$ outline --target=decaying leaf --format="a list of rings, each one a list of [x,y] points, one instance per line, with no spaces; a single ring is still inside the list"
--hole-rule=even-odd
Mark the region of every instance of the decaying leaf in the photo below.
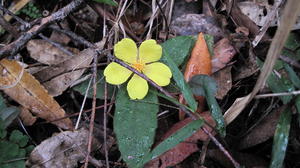
[[[227,38],[223,38],[215,44],[214,50],[214,54],[212,57],[212,71],[213,73],[225,67],[231,60],[236,53],[235,49],[234,48],[230,43],[230,42]]]
[[[198,38],[193,49],[191,53],[191,56],[187,63],[185,70],[184,75],[185,80],[188,81],[195,75],[203,74],[208,75],[209,75],[213,72],[211,72],[212,68],[211,62],[211,58],[205,39],[203,33],[199,33]],[[200,96],[197,96],[196,99],[198,102],[198,112],[201,112],[204,106],[204,97]],[[179,114],[181,120],[182,119],[183,119],[185,114],[181,110]],[[182,96],[180,96],[179,100],[182,104],[184,101]]]
[[[219,26],[218,22],[217,21],[214,17],[201,14],[185,14],[175,19],[171,24],[171,30],[172,30],[178,35],[196,35],[200,32],[204,32],[203,33],[212,35],[217,40],[221,39],[224,35],[222,30]]]
[[[248,148],[254,146],[263,142],[274,136],[274,135],[276,128],[277,123],[281,113],[284,109],[286,107],[278,109],[277,109],[266,117],[248,134],[242,139],[239,145],[239,148],[242,149]]]
[[[42,168],[51,168],[58,167],[62,168],[67,166],[68,168],[77,167],[77,162],[84,160],[87,150],[88,139],[89,131],[83,128],[75,131],[66,131],[58,134],[45,140],[32,151],[28,160],[29,167]],[[94,137],[92,147],[93,151],[98,145],[99,147],[99,143]]]
[[[71,59],[72,56],[69,55],[64,52],[60,49],[55,46],[44,40],[38,39],[34,39],[36,40],[30,40],[27,44],[27,50],[29,51],[30,57],[41,63],[49,65],[54,65],[62,62],[66,60]],[[79,53],[79,50],[75,48],[68,47],[64,48],[69,51],[75,55]]]
[[[159,168],[166,168],[166,167],[175,165],[181,162],[193,153],[199,150],[197,143],[198,140],[202,141],[206,141],[209,139],[208,135],[203,132],[202,129],[201,129],[196,132],[190,137],[188,138],[183,142],[178,144],[178,145],[157,158],[149,162],[149,163],[144,167],[149,168],[157,167],[154,165],[160,165]],[[174,125],[162,138],[163,141],[165,139],[177,131],[185,126],[189,123],[193,121],[191,118],[187,118],[183,120],[182,120]],[[215,126],[215,122],[213,118],[211,116],[209,112],[204,112],[199,114],[203,117],[205,121],[211,125],[211,126]],[[204,126],[207,130],[212,131],[211,127],[205,126]]]
[[[216,81],[218,86],[217,89],[216,98],[218,99],[222,99],[228,92],[231,89],[232,85],[231,71],[232,67],[230,66],[219,71],[214,73],[212,76]]]
[[[27,72],[24,69],[17,61],[2,59],[0,62],[0,87],[5,93],[24,107],[29,109],[35,115],[46,120],[51,121],[65,116],[65,112],[60,106],[48,93],[40,83],[32,76]],[[65,119],[58,121],[54,122],[54,124],[64,129],[72,129],[73,127],[72,123],[70,119]]]
[[[31,112],[26,108],[22,107],[21,110],[21,112],[19,116],[23,122],[24,125],[26,126],[30,126],[34,124],[36,122],[37,118],[38,117],[33,116]]]
[[[89,66],[95,55],[97,54],[95,50],[91,48],[89,48],[82,51],[77,55],[76,54],[74,58],[71,58],[61,63],[57,64],[54,66],[50,66],[47,68],[42,70],[35,74],[34,75],[45,87],[48,91],[50,95],[54,96],[58,96],[77,80],[84,72],[86,68],[85,67]],[[101,49],[102,49],[105,42],[105,40],[102,41],[96,44],[100,50]]]

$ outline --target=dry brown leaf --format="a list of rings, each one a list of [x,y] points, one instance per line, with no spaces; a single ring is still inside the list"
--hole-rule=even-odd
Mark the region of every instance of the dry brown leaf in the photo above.
[[[244,153],[236,152],[232,152],[234,158],[240,163],[244,166],[248,168],[265,168],[268,166],[268,162],[261,157],[257,156],[259,155],[255,155]],[[223,152],[217,149],[212,149],[214,150],[208,150],[207,153],[207,157],[211,158],[219,163],[226,168],[231,168],[235,166],[231,164],[233,163],[225,156]]]
[[[276,61],[279,56],[291,29],[296,20],[297,17],[300,11],[300,3],[297,2],[299,1],[287,1],[283,14],[281,21],[282,23],[277,30],[275,35],[272,41],[270,48],[269,48],[266,60],[262,68],[262,70],[256,83],[252,92],[246,96],[245,96],[241,98],[237,98],[230,108],[225,112],[224,117],[226,123],[228,124],[232,122],[240,113],[264,85],[269,75],[272,71]]]
[[[232,85],[231,71],[232,67],[230,66],[216,72],[212,75],[212,78],[214,78],[216,82],[218,87],[217,89],[216,98],[218,99],[222,99],[228,92],[231,89]]]
[[[24,125],[26,126],[30,126],[32,125],[36,122],[37,118],[38,117],[33,116],[32,114],[27,108],[21,107],[21,112],[19,116],[21,120],[22,120]]]
[[[223,38],[215,44],[214,50],[214,54],[212,57],[212,71],[213,73],[225,67],[231,60],[236,53],[236,52],[234,48],[230,43],[230,42],[227,38]]]
[[[33,75],[45,86],[51,96],[58,96],[77,80],[84,72],[86,68],[85,67],[89,66],[95,55],[97,54],[95,50],[91,48],[89,48],[82,51],[77,55],[73,58],[71,58],[61,63],[54,66],[51,66]],[[104,39],[103,41],[96,44],[100,50],[101,49],[102,49],[104,45]]]
[[[275,132],[277,123],[281,113],[286,107],[284,106],[278,109],[277,109],[273,112],[264,118],[259,124],[255,126],[253,130],[248,134],[240,141],[239,148],[242,149],[248,148],[264,142],[270,138],[273,137]]]
[[[45,140],[32,151],[28,160],[29,167],[42,168],[62,168],[69,167],[67,168],[77,167],[78,162],[84,160],[86,153],[88,141],[89,131],[83,128],[75,131],[66,131],[58,134]],[[93,139],[92,150],[95,150],[99,146],[99,142],[94,138]]]
[[[44,40],[38,39],[34,39],[36,40],[31,40],[28,42],[26,46],[29,53],[32,58],[41,63],[49,65],[54,65],[62,62],[66,60],[71,59],[71,56],[67,54],[60,49],[55,46]],[[75,55],[79,53],[79,50],[75,48],[68,47],[64,48],[69,51]]]
[[[32,76],[27,72],[24,69],[17,61],[2,59],[0,62],[0,88],[9,96],[24,107],[29,109],[35,115],[46,120],[51,121],[65,116],[65,112],[60,106],[48,93],[40,83]],[[61,128],[66,129],[73,129],[73,124],[69,118],[54,122],[53,123]]]
[[[166,152],[162,155],[146,164],[145,168],[152,168],[156,166],[154,165],[160,165],[159,168],[166,168],[166,167],[175,165],[181,162],[193,153],[199,150],[197,146],[197,141],[199,140],[203,141],[207,141],[209,138],[207,134],[202,131],[202,129],[200,129],[190,137],[188,138],[183,142],[178,144],[178,145]],[[182,120],[174,125],[161,139],[165,139],[186,125],[192,121],[194,120],[190,118],[185,118],[187,119]],[[215,122],[213,118],[211,117],[210,112],[204,112],[199,114],[206,120],[206,122],[213,126],[215,126]],[[212,131],[212,129],[206,125],[204,126],[208,131]]]

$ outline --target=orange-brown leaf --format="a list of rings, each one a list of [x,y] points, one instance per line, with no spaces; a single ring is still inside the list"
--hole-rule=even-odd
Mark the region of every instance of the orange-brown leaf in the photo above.
[[[16,61],[8,60],[3,58],[0,62],[0,88],[9,96],[24,107],[27,108],[35,115],[46,120],[51,121],[65,116],[65,112],[55,100],[49,95],[47,91],[32,75],[25,71],[21,65]],[[73,127],[71,120],[67,118],[53,123],[64,129],[72,129]]]
[[[203,33],[199,33],[198,38],[193,49],[191,53],[191,56],[188,62],[184,73],[184,77],[186,81],[189,81],[193,76],[201,74],[207,75],[211,75],[212,71],[211,57],[205,40]],[[203,110],[204,104],[204,97],[202,96],[197,96],[195,97],[198,103],[198,107],[197,112],[201,112]],[[181,111],[179,113],[179,119],[183,119],[185,114]],[[183,97],[181,95],[179,99],[180,103],[184,103]]]

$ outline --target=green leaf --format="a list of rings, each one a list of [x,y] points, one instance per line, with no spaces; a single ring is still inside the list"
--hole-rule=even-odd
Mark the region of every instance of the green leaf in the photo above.
[[[0,110],[1,112],[1,109],[8,107],[5,105],[5,101],[1,95],[0,93]],[[2,113],[0,113],[0,114],[1,114]]]
[[[162,142],[157,146],[147,155],[145,157],[143,161],[143,165],[144,164],[153,159],[154,159],[167,151],[174,147],[181,142],[182,142],[189,137],[199,130],[199,128],[203,126],[204,122],[203,120],[195,120],[190,123],[173,134]]]
[[[298,95],[295,100],[295,105],[298,113],[297,118],[298,116],[297,120],[298,118],[298,124],[300,127],[300,95]]]
[[[163,49],[169,58],[168,57],[167,59],[165,54],[163,54],[161,61],[168,65],[169,65],[168,59],[172,59],[176,66],[178,67],[189,57],[192,47],[194,46],[195,40],[193,37],[189,36],[177,36],[177,37],[170,39],[166,41],[162,44],[161,45]]]
[[[287,56],[293,59],[300,60],[300,50],[295,51],[300,45],[300,41],[299,36],[295,33],[290,33],[290,34],[285,44],[285,46],[283,50],[282,51],[282,55]]]
[[[97,81],[97,93],[96,97],[99,99],[104,99],[105,97],[105,80],[103,75],[103,71],[100,71],[98,77],[99,81]],[[87,80],[77,85],[76,86],[72,88],[83,96],[85,96],[85,94],[90,82],[90,80]],[[112,97],[114,89],[114,86],[107,84],[107,98],[110,99]],[[93,98],[93,89],[92,84],[91,82],[87,96],[89,98]]]
[[[0,117],[0,139],[4,139],[6,137],[7,133],[5,129],[4,122]]]
[[[273,93],[288,92],[294,91],[295,89],[291,81],[284,77],[282,76],[280,79],[273,71],[269,76],[267,80],[267,83],[270,89]],[[292,98],[291,94],[290,96],[280,96],[280,98],[284,104],[287,104]],[[258,59],[257,58],[257,63],[261,68],[263,63]]]
[[[213,78],[210,77],[206,75],[197,75],[193,76],[189,83],[192,90],[195,95],[200,96],[205,96],[206,100],[213,118],[216,121],[217,125],[217,130],[219,130],[222,136],[225,136],[226,132],[225,126],[225,122],[223,117],[221,109],[218,104],[215,98],[215,95],[217,91],[217,85]]]
[[[269,167],[272,168],[281,168],[283,167],[283,163],[285,156],[286,150],[287,148],[289,135],[291,118],[291,111],[289,107],[287,107],[281,114],[279,120],[278,124],[277,124],[273,142],[272,153],[271,163]]]
[[[206,42],[211,58],[214,54],[214,51],[213,53],[214,49],[214,37],[213,36],[208,34],[204,34],[204,38]]]
[[[113,6],[117,6],[119,4],[113,0],[94,0],[95,2],[102,3]]]
[[[283,65],[288,74],[289,78],[295,87],[299,89],[300,87],[300,79],[296,73],[288,64],[284,63]]]
[[[196,111],[197,107],[197,103],[194,98],[192,92],[190,88],[186,82],[183,75],[179,69],[178,68],[176,64],[170,56],[170,53],[168,53],[168,50],[164,50],[163,48],[163,55],[166,61],[166,63],[170,68],[172,72],[173,78],[177,85],[180,89],[186,101],[190,107],[191,107],[192,111]]]
[[[118,91],[116,99],[116,107],[114,117],[114,130],[122,157],[129,167],[136,167],[141,162],[144,155],[150,152],[150,149],[154,141],[155,131],[157,127],[157,113],[159,109],[157,96],[150,92],[147,95],[143,100],[138,101],[130,100],[125,87],[123,85]]]
[[[0,120],[1,118],[4,122],[4,128],[5,128],[11,124],[16,118],[19,114],[20,113],[20,109],[16,107],[11,106],[13,107],[8,107],[0,109]]]
[[[12,131],[10,136],[9,139],[10,141],[17,144],[21,147],[23,147],[27,145],[28,141],[29,138],[25,135],[23,135],[23,133],[17,130],[13,130],[15,131]]]

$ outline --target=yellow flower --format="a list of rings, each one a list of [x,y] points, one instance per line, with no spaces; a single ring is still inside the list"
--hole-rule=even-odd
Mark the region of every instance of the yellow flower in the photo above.
[[[153,81],[160,86],[165,86],[169,84],[172,74],[168,66],[159,62],[155,62],[161,58],[162,54],[162,47],[153,40],[147,40],[143,42],[140,46],[138,50],[136,45],[134,41],[128,38],[125,38],[118,42],[114,47],[114,53],[116,57],[122,60],[140,72],[144,74]],[[114,85],[119,85],[127,81],[128,78],[132,75],[131,71],[114,62],[112,62],[105,68],[104,73],[107,82]],[[127,84],[127,89],[130,99],[143,99],[146,95],[148,91],[148,86],[147,81],[135,74],[134,74]]]

